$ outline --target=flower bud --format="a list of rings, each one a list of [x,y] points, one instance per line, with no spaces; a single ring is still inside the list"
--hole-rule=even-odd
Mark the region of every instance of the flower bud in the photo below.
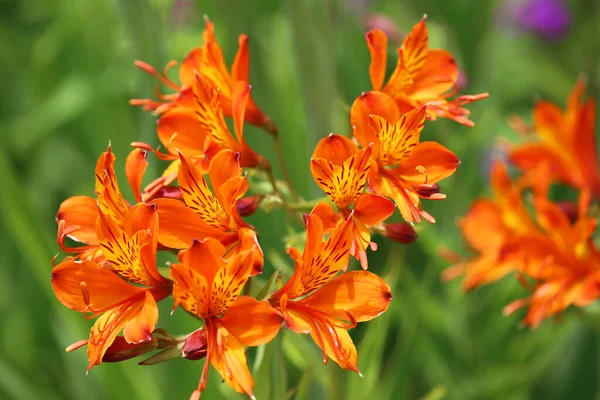
[[[238,212],[241,216],[246,217],[251,215],[255,213],[259,206],[263,198],[262,196],[258,195],[254,195],[246,197],[241,199],[236,202],[236,207]]]
[[[198,360],[206,357],[207,351],[207,341],[206,332],[204,328],[202,328],[195,331],[189,335],[185,341],[183,346],[181,350],[181,354],[183,358],[190,360]]]
[[[178,187],[170,186],[166,186],[161,188],[154,194],[153,198],[166,198],[179,199],[183,199],[183,196],[180,188]]]
[[[111,344],[102,358],[102,362],[118,362],[128,360],[157,349],[158,340],[145,341],[137,344],[129,343],[121,336],[117,336],[112,344]]]
[[[577,202],[564,201],[562,202],[557,203],[557,204],[560,209],[567,217],[571,223],[573,223],[578,219],[579,211],[579,206]]]
[[[392,223],[384,225],[385,229],[385,236],[397,242],[405,244],[409,244],[415,242],[417,239],[418,235],[410,224],[401,222],[403,223]]]

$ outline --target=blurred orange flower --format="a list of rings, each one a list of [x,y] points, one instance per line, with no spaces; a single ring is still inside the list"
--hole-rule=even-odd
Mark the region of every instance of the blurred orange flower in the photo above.
[[[287,249],[295,264],[295,271],[291,278],[282,288],[271,295],[268,301],[282,312],[286,328],[298,333],[309,333],[315,342],[323,352],[323,360],[326,365],[329,356],[344,369],[348,369],[360,373],[357,367],[358,355],[347,329],[352,328],[359,322],[371,320],[386,311],[392,298],[389,285],[382,279],[376,275],[367,271],[357,271],[347,272],[335,277],[348,264],[349,252],[353,240],[352,220],[348,219],[344,224],[338,226],[330,238],[323,242],[324,226],[318,215],[307,215],[306,220],[306,246],[302,254],[295,248]]]
[[[153,331],[158,319],[158,309],[156,303],[171,294],[171,282],[159,274],[156,265],[156,251],[158,231],[158,217],[155,206],[140,203],[126,211],[121,227],[111,216],[101,212],[97,220],[97,239],[105,261],[101,264],[92,261],[67,259],[55,267],[52,272],[52,286],[55,294],[59,301],[69,308],[84,313],[91,313],[92,317],[100,316],[92,328],[87,342],[89,363],[88,370],[101,363],[103,356],[118,335],[122,330],[126,342],[135,344],[151,340]]]
[[[458,79],[458,68],[452,55],[447,50],[429,49],[428,40],[428,31],[424,17],[403,40],[402,47],[398,49],[398,60],[397,65],[388,82],[384,85],[387,60],[387,35],[381,30],[377,29],[369,31],[366,35],[366,40],[371,56],[371,63],[369,69],[373,90],[383,92],[393,97],[402,113],[427,105],[427,117],[432,120],[441,117],[451,119],[466,126],[474,126],[473,122],[468,119],[470,112],[461,106],[489,97],[487,93],[472,95],[463,95],[451,100],[446,100],[457,92],[456,83]]]
[[[401,116],[398,107],[392,98],[385,93],[372,91],[363,93],[352,105],[351,116],[354,137],[363,148],[373,144],[372,156],[374,160],[368,173],[368,185],[373,192],[392,198],[406,221],[419,223],[422,217],[431,223],[436,222],[434,218],[421,208],[420,198],[444,199],[445,195],[439,193],[436,183],[452,175],[460,162],[452,152],[437,142],[420,142],[420,133],[424,125],[426,111],[426,107],[417,108]]]
[[[313,177],[317,183],[325,192],[337,207],[337,213],[328,202],[320,202],[313,208],[312,213],[320,216],[326,232],[333,230],[339,223],[343,223],[350,217],[352,221],[353,240],[350,250],[350,254],[359,260],[363,269],[368,269],[366,250],[370,245],[372,249],[376,249],[376,245],[370,241],[370,227],[379,224],[393,214],[395,208],[394,204],[384,197],[376,194],[363,193],[371,163],[371,146],[359,150],[352,140],[336,134],[332,134],[318,142],[313,153],[311,163],[311,169]]]
[[[509,161],[526,173],[536,175],[536,179],[547,185],[552,181],[557,181],[571,186],[579,190],[589,190],[596,198],[600,198],[600,167],[598,163],[595,124],[595,103],[593,99],[582,100],[585,89],[585,82],[578,81],[568,99],[566,109],[564,113],[553,103],[546,101],[541,101],[535,106],[533,114],[533,130],[539,140],[527,142],[513,147],[509,153]]]
[[[206,386],[208,370],[210,363],[217,370],[223,379],[236,391],[247,394],[253,398],[253,389],[254,383],[246,362],[245,347],[262,345],[273,339],[281,327],[282,317],[265,301],[260,301],[240,294],[253,269],[253,253],[249,251],[240,252],[226,260],[224,256],[227,249],[215,239],[209,238],[203,241],[194,241],[190,247],[179,254],[180,264],[172,265],[171,274],[174,281],[173,294],[175,301],[174,309],[180,304],[185,310],[204,320],[204,326],[206,359],[198,388],[191,397],[197,399]]]

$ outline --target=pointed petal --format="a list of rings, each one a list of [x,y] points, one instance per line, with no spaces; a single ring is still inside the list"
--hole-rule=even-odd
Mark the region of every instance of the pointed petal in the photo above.
[[[245,251],[250,251],[253,255],[253,268],[251,274],[252,276],[263,273],[264,255],[259,243],[256,232],[249,228],[243,227],[238,229],[237,233],[239,240],[239,245],[235,247],[233,256],[234,254],[241,253]]]
[[[191,87],[195,81],[196,73],[200,70],[201,60],[204,54],[204,49],[200,47],[191,49],[188,54],[184,58],[179,68],[179,76],[182,87]]]
[[[241,296],[231,305],[225,314],[220,320],[221,324],[245,346],[256,346],[267,343],[273,339],[278,333],[282,323],[282,318],[276,310],[270,306],[268,302],[264,301],[257,301],[256,299],[246,296]],[[252,318],[248,318],[251,314]]]
[[[204,276],[209,284],[212,283],[214,277],[217,273],[219,269],[225,265],[225,261],[223,258],[226,252],[226,248],[217,240],[212,238],[207,238],[204,240],[194,240],[189,248],[181,252],[179,256],[180,261],[188,267]]]
[[[79,228],[67,236],[79,242],[91,245],[97,244],[96,229],[96,220],[99,214],[98,205],[95,199],[85,196],[73,196],[62,202],[57,213],[56,218],[56,222],[65,221],[65,229],[77,226]]]
[[[464,237],[468,244],[473,248],[480,251],[484,251],[498,249],[504,242],[505,237],[509,233],[502,220],[502,211],[493,201],[486,199],[478,199],[472,204],[470,209],[460,222],[460,226]]]
[[[244,115],[250,94],[251,86],[243,81],[238,81],[234,83],[232,95],[232,110],[234,123],[234,127],[237,138],[240,143],[243,141],[243,133]]]
[[[371,63],[369,67],[369,73],[373,89],[377,91],[381,90],[385,76],[387,56],[387,37],[384,32],[378,29],[367,32],[366,37],[367,44],[371,57]]]
[[[330,161],[333,165],[340,166],[349,158],[354,155],[359,151],[355,143],[349,138],[336,134],[330,134],[330,135],[322,139],[318,142],[312,155],[312,159],[317,159],[322,158]]]
[[[436,142],[421,142],[416,146],[411,154],[407,159],[403,160],[399,166],[394,169],[394,173],[402,177],[403,180],[415,186],[426,183],[430,184],[438,182],[450,176],[454,173],[460,162],[456,156],[448,149]]]
[[[357,153],[346,160],[340,165],[334,165],[328,160],[321,158],[311,160],[311,171],[316,182],[338,207],[340,209],[344,209],[350,206],[358,197],[362,192],[365,186],[367,176],[371,163],[371,147],[367,147],[366,149],[362,149]]]
[[[319,311],[330,317],[346,321],[364,322],[374,318],[386,311],[392,298],[390,287],[383,279],[368,271],[349,271],[338,276],[311,295],[296,303]]]
[[[358,373],[359,371],[356,365],[358,361],[358,356],[356,348],[349,334],[346,329],[340,328],[335,326],[316,323],[312,321],[312,325],[311,336],[317,345],[323,350],[326,355],[334,361],[342,368],[346,370],[352,370]]]
[[[192,108],[176,108],[162,115],[158,122],[157,128],[158,138],[170,154],[177,154],[178,151],[189,157],[204,157],[204,142],[210,133],[198,119]]]
[[[138,148],[136,148],[129,153],[126,162],[126,175],[130,186],[134,194],[134,196],[137,202],[142,202],[141,193],[142,180],[148,164],[146,160],[147,152]]]
[[[181,249],[189,247],[194,239],[203,240],[208,237],[212,237],[220,239],[226,236],[226,233],[221,230],[211,226],[203,220],[201,216],[186,206],[183,202],[173,199],[165,199],[161,198],[153,201],[157,206],[157,211],[159,218],[159,232],[158,241],[164,246],[175,249]]]
[[[405,114],[394,124],[377,115],[371,115],[370,119],[371,127],[374,131],[380,142],[378,160],[385,165],[396,165],[410,156],[419,143],[420,133],[424,126],[426,111],[426,107],[421,107]]]
[[[151,340],[155,326],[158,322],[158,309],[156,301],[150,292],[146,290],[144,301],[139,313],[126,324],[123,331],[123,336],[128,343],[138,344],[142,342]]]
[[[81,312],[96,312],[112,306],[139,293],[142,289],[128,284],[111,271],[91,261],[71,261],[63,261],[52,270],[52,287],[58,300],[68,308]]]
[[[363,223],[368,226],[376,225],[383,221],[392,215],[395,209],[394,203],[382,196],[371,193],[363,193],[357,198],[354,209],[354,218],[359,220]]]
[[[201,318],[205,318],[209,315],[210,289],[206,278],[199,272],[183,264],[172,264],[170,271],[171,277],[174,282],[173,287],[174,309],[179,305],[191,313]]]
[[[429,51],[422,68],[414,74],[412,86],[407,90],[407,94],[411,99],[416,100],[428,101],[439,98],[454,88],[458,77],[458,68],[455,59],[448,51],[436,49]]]
[[[328,233],[327,232],[334,229],[337,225],[341,217],[333,208],[328,202],[320,202],[312,209],[310,214],[318,215],[322,222],[323,226],[324,232]]]
[[[227,264],[220,269],[215,276],[212,285],[212,291],[210,307],[210,314],[216,316],[223,314],[239,296],[252,271],[254,264],[253,252],[246,252],[237,254],[227,260]]]
[[[240,34],[238,38],[239,47],[231,69],[231,76],[234,81],[242,81],[248,83],[249,81],[249,59],[248,40],[248,36],[244,34]]]
[[[370,126],[369,116],[373,114],[380,116],[391,123],[395,123],[400,118],[400,113],[394,99],[382,92],[371,91],[362,93],[354,102],[351,108],[351,122],[354,137],[362,147],[366,147],[378,139]]]
[[[226,328],[218,325],[216,337],[216,349],[212,350],[210,362],[219,373],[225,382],[236,391],[241,393],[245,393],[252,398],[254,398],[253,392],[254,382],[247,365],[245,351],[244,347],[237,338],[229,333]]]
[[[194,211],[210,226],[218,230],[225,231],[229,230],[229,223],[230,219],[226,211],[220,203],[217,198],[210,190],[203,176],[196,166],[190,162],[186,157],[181,156],[181,167],[178,176],[179,185],[184,199],[187,206]]]
[[[98,206],[102,212],[114,218],[118,221],[122,221],[127,213],[129,206],[123,197],[119,188],[114,168],[114,163],[115,157],[111,152],[109,147],[107,151],[102,154],[99,158],[96,167],[96,183],[95,187],[98,198]]]

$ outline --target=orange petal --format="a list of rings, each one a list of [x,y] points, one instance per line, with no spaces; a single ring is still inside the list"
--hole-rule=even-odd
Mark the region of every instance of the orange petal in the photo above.
[[[371,57],[371,63],[369,67],[369,73],[373,89],[377,91],[381,90],[385,76],[387,55],[387,37],[384,32],[378,29],[367,32],[366,37],[367,44]]]
[[[188,87],[192,86],[195,81],[195,76],[197,71],[200,71],[200,65],[202,56],[203,58],[204,48],[197,47],[189,51],[189,52],[184,58],[179,68],[179,76],[182,87]]]
[[[420,223],[422,215],[427,218],[431,223],[436,221],[428,214],[421,210],[420,203],[420,198],[413,188],[396,175],[389,172],[383,172],[375,165],[371,170],[368,178],[369,188],[374,192],[380,195],[393,199],[405,221],[412,223],[413,222]]]
[[[235,255],[228,259],[226,264],[216,272],[212,285],[212,290],[210,308],[210,314],[216,316],[223,314],[239,296],[252,271],[254,264],[253,252],[243,252]]]
[[[231,76],[234,81],[242,81],[248,83],[249,81],[249,59],[248,40],[248,36],[244,34],[240,34],[238,38],[239,47],[231,69]]]
[[[336,227],[341,217],[333,208],[329,203],[323,201],[316,204],[314,208],[312,209],[310,214],[318,215],[322,222],[323,226],[324,232],[328,232]]]
[[[477,199],[471,206],[468,212],[461,220],[460,225],[464,238],[472,248],[482,251],[497,249],[502,245],[507,234],[509,233],[502,220],[502,212],[493,201],[486,199]]]
[[[435,183],[450,176],[454,173],[460,162],[456,156],[448,149],[436,142],[421,142],[416,146],[411,154],[407,159],[403,160],[399,166],[394,169],[394,173],[402,177],[403,180],[415,186],[426,183],[429,184]]]
[[[219,269],[225,265],[225,261],[223,258],[226,252],[226,248],[218,241],[212,238],[206,238],[204,241],[194,240],[189,248],[180,253],[179,258],[182,263],[204,276],[209,284],[212,283],[214,277],[217,273]]]
[[[212,365],[219,373],[225,382],[236,391],[241,393],[245,393],[252,398],[254,398],[253,392],[254,382],[247,365],[244,346],[237,338],[229,333],[226,328],[219,324],[217,329],[216,338],[216,348],[211,351],[211,356],[210,360]]]
[[[405,38],[400,49],[398,50],[399,56],[397,65],[388,82],[383,89],[384,92],[392,96],[403,92],[413,84],[413,80],[415,76],[424,66],[428,53],[428,33],[424,17],[420,22],[415,25],[411,31]]]
[[[157,206],[157,210],[159,218],[159,232],[158,241],[164,246],[175,249],[181,249],[189,247],[194,239],[203,240],[208,237],[214,237],[219,239],[225,237],[227,234],[221,230],[213,227],[207,224],[200,215],[196,213],[182,202],[178,200],[161,198],[153,201]]]
[[[91,330],[88,345],[88,357],[89,363],[88,370],[94,366],[100,364],[105,353],[117,336],[123,329],[127,323],[137,316],[145,304],[143,296],[138,299],[133,299],[118,306],[106,312],[98,318]]]
[[[395,123],[400,118],[400,113],[394,99],[382,92],[371,91],[362,93],[353,103],[351,109],[351,122],[354,137],[362,147],[366,147],[377,140],[376,136],[370,126],[369,116],[373,114],[380,116],[391,123]]]
[[[196,166],[185,157],[181,155],[181,167],[178,176],[179,185],[184,199],[187,206],[194,211],[209,225],[215,229],[223,231],[229,230],[230,219],[227,212],[220,203],[217,198],[210,190],[203,176]]]
[[[378,160],[384,165],[396,165],[403,160],[407,159],[411,155],[415,148],[419,143],[420,133],[424,126],[426,111],[426,107],[421,107],[405,114],[394,124],[377,115],[370,115],[371,126],[380,142]]]
[[[349,158],[354,155],[359,151],[355,143],[349,138],[336,134],[332,133],[318,142],[312,155],[313,160],[321,158],[330,161],[333,165],[340,166]]]
[[[237,233],[239,240],[239,246],[235,246],[235,253],[240,253],[246,251],[251,251],[253,255],[254,262],[253,263],[253,268],[251,274],[253,276],[262,273],[264,262],[264,255],[259,243],[256,232],[249,228],[243,227],[238,229]]]
[[[225,314],[220,320],[220,323],[245,346],[256,346],[267,343],[273,339],[278,333],[282,323],[282,318],[278,312],[265,301],[257,301],[256,299],[246,296],[241,296],[231,305]],[[248,318],[251,314],[252,318]]]
[[[97,218],[99,214],[98,205],[95,199],[85,196],[73,196],[62,202],[57,213],[56,218],[56,222],[65,221],[65,229],[77,226],[79,228],[68,234],[70,238],[79,242],[91,245],[97,244],[96,230],[95,227]]]
[[[319,311],[331,317],[346,321],[364,322],[373,319],[386,311],[392,298],[390,287],[383,279],[368,271],[349,271],[336,277],[314,293],[304,299],[298,301],[297,303]]]
[[[101,213],[97,221],[97,232],[99,243],[102,249],[105,259],[110,262],[112,268],[116,271],[124,278],[141,285],[152,286],[158,283],[155,275],[149,272],[150,269],[155,269],[156,262],[153,256],[154,254],[153,249],[144,249],[145,247],[153,245],[153,238],[147,230],[140,230],[130,237],[123,229],[119,227],[113,219]],[[139,204],[146,207],[143,203]]]
[[[394,203],[382,196],[371,193],[365,193],[360,195],[356,201],[354,209],[354,218],[358,219],[367,226],[373,226],[378,224],[392,215],[395,209]]]
[[[429,100],[438,99],[448,92],[453,89],[458,78],[458,68],[455,59],[448,51],[435,49],[429,51],[422,67],[413,77],[413,84],[407,91],[407,95],[414,100],[431,101]]]
[[[244,116],[247,104],[250,94],[251,87],[244,81],[236,81],[233,87],[232,98],[232,114],[234,122],[234,127],[237,138],[240,143],[243,141],[243,132]]]
[[[60,262],[52,271],[52,286],[55,294],[59,301],[67,307],[80,312],[99,312],[139,293],[142,289],[128,284],[111,271],[91,261],[71,261]]]
[[[159,139],[166,148],[169,153],[176,155],[178,151],[189,157],[200,157],[204,156],[204,141],[209,134],[192,109],[176,109],[166,113],[159,119],[157,130]]]
[[[128,343],[136,344],[153,339],[152,338],[152,333],[158,321],[158,309],[156,301],[150,292],[146,290],[144,301],[139,313],[126,324],[123,331],[123,336]]]
[[[147,152],[138,148],[137,149],[132,150],[128,156],[126,162],[126,175],[130,186],[134,194],[134,196],[137,202],[142,202],[141,192],[142,180],[148,164],[146,160]]]
[[[326,355],[337,363],[341,368],[354,371],[360,373],[356,365],[358,361],[358,356],[356,348],[351,338],[346,329],[340,328],[335,326],[320,324],[316,324],[313,322],[310,334],[317,345],[323,350]]]
[[[311,159],[311,171],[314,178],[317,183],[322,189],[340,209],[344,209],[350,206],[358,197],[363,190],[365,185],[368,172],[371,164],[370,160],[371,151],[371,147],[367,147],[366,149],[362,149],[357,153],[346,160],[340,165],[335,165],[323,158],[315,159]]]
[[[509,162],[523,171],[535,171],[540,164],[546,164],[551,178],[570,183],[580,182],[578,175],[579,171],[571,165],[565,163],[565,160],[552,150],[543,144],[538,142],[526,143],[516,147],[509,152]]]
[[[173,310],[180,304],[186,310],[195,315],[201,318],[209,316],[210,288],[206,278],[202,273],[183,264],[172,264],[170,271],[171,277],[174,281],[172,294],[174,299],[174,303]]]
[[[108,150],[99,157],[96,167],[96,183],[95,187],[98,198],[98,206],[102,212],[114,218],[118,221],[122,221],[127,213],[129,206],[123,197],[119,188],[114,168],[114,164],[115,156],[112,154],[109,146]]]

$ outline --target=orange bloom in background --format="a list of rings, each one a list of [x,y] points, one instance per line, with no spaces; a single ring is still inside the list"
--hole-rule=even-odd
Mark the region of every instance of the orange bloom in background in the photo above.
[[[147,99],[134,99],[129,102],[133,105],[142,105],[146,111],[154,110],[158,115],[175,108],[191,109],[193,102],[193,92],[192,87],[196,80],[195,74],[199,73],[208,80],[211,87],[219,91],[224,114],[230,117],[234,115],[234,101],[235,87],[240,81],[248,85],[249,81],[249,60],[248,37],[242,34],[238,37],[239,48],[230,72],[227,68],[221,48],[215,38],[213,23],[207,19],[203,36],[204,46],[192,49],[185,57],[179,69],[180,86],[167,77],[167,70],[177,64],[171,60],[159,75],[152,66],[140,61],[136,61],[135,65],[157,78],[158,81],[177,92],[169,95],[162,95],[156,90],[158,101]],[[263,127],[270,131],[276,131],[275,126],[270,118],[263,113],[250,97],[248,101],[248,109],[245,115],[245,121],[251,124]],[[187,113],[188,118],[193,114]]]
[[[319,215],[307,215],[306,220],[306,246],[302,254],[295,248],[287,249],[295,264],[295,270],[291,278],[284,286],[269,297],[269,302],[282,312],[286,327],[297,333],[309,333],[322,352],[325,365],[330,357],[343,368],[360,373],[357,367],[358,355],[347,329],[352,328],[359,322],[371,320],[386,311],[392,298],[390,288],[385,281],[376,275],[367,271],[350,271],[335,277],[347,264],[349,259],[349,252],[353,242],[352,220],[348,219],[344,224],[339,225],[327,240],[323,241],[324,227]]]
[[[337,213],[329,203],[319,202],[310,213],[319,215],[323,223],[325,231],[331,231],[340,223],[344,223],[350,216],[352,223],[353,240],[349,253],[359,260],[363,269],[367,269],[368,265],[366,250],[369,245],[376,251],[376,244],[370,241],[370,227],[379,224],[393,214],[395,207],[393,203],[384,197],[376,194],[363,193],[371,163],[371,146],[360,150],[352,140],[336,134],[331,134],[326,138],[320,140],[313,153],[311,163],[311,171],[314,179],[337,207]]]
[[[463,288],[467,290],[495,281],[514,271],[523,271],[524,252],[521,246],[521,238],[525,235],[539,237],[539,231],[522,200],[522,194],[524,187],[522,182],[516,183],[511,180],[504,164],[498,162],[493,165],[490,179],[494,195],[494,199],[479,199],[475,201],[460,223],[463,236],[469,246],[479,254],[474,259],[464,260],[446,270],[442,276],[446,281],[464,275]]]
[[[354,136],[362,147],[373,146],[372,156],[375,161],[371,166],[368,176],[368,186],[373,192],[393,199],[398,207],[405,221],[419,223],[422,217],[433,224],[436,220],[421,208],[420,198],[436,199],[444,199],[445,195],[439,193],[436,183],[452,175],[460,162],[452,152],[437,142],[420,142],[420,133],[424,124],[426,111],[425,107],[415,109],[401,116],[398,108],[391,97],[381,92],[365,92],[353,103],[351,111],[351,120]]]
[[[536,281],[530,297],[515,301],[504,309],[505,314],[509,314],[522,307],[528,307],[527,313],[524,319],[524,324],[535,328],[546,318],[561,312],[571,305],[581,307],[589,305],[600,296],[600,253],[595,246],[591,237],[598,225],[597,219],[586,216],[590,198],[589,193],[583,192],[580,198],[579,216],[575,222],[571,223],[568,217],[559,206],[544,198],[537,198],[534,202],[538,223],[545,235],[527,235],[519,239],[519,247],[525,255],[525,263],[524,272]]]
[[[217,370],[223,379],[236,391],[247,394],[253,398],[253,389],[254,383],[246,362],[245,347],[262,345],[273,339],[281,327],[282,317],[265,301],[258,301],[247,296],[239,296],[252,271],[254,263],[253,251],[242,251],[225,260],[226,248],[215,239],[209,238],[204,241],[194,241],[188,249],[181,252],[179,258],[181,263],[172,265],[171,274],[174,281],[173,294],[175,301],[174,308],[180,305],[189,312],[204,320],[206,347],[206,360],[198,388],[191,397],[197,399],[205,388],[209,364]]]
[[[533,116],[533,128],[539,140],[516,145],[509,151],[509,161],[524,172],[536,175],[546,173],[548,181],[557,181],[571,186],[579,190],[589,190],[596,198],[600,198],[600,167],[598,163],[595,127],[595,103],[593,99],[582,100],[585,90],[585,82],[579,81],[569,96],[565,112],[561,111],[555,104],[547,101],[541,101],[535,105]]]
[[[103,260],[103,255],[99,245],[99,240],[97,236],[96,223],[100,211],[115,220],[121,226],[131,206],[122,195],[118,184],[114,168],[115,157],[109,146],[107,151],[100,156],[97,163],[95,172],[96,178],[95,190],[97,195],[97,199],[86,196],[74,196],[62,202],[55,218],[59,226],[57,241],[63,251],[72,254],[83,260],[90,260],[99,262]],[[147,166],[145,150],[135,149],[128,156],[126,162],[126,175],[136,201],[141,201],[140,186]],[[67,237],[84,245],[76,247],[69,247],[64,242]]]
[[[189,247],[194,239],[201,240],[210,237],[219,240],[229,248],[235,246],[237,252],[250,247],[254,252],[256,264],[255,273],[262,271],[263,256],[254,231],[243,221],[236,206],[236,201],[243,197],[248,189],[247,177],[243,176],[240,164],[240,154],[227,150],[223,150],[213,157],[208,170],[208,176],[213,190],[212,192],[200,169],[186,157],[182,155],[178,178],[178,182],[184,201],[160,198],[153,201],[157,205],[161,227],[159,239],[160,243],[168,248],[181,249]]]
[[[470,112],[461,106],[489,97],[487,93],[472,95],[463,95],[451,100],[446,100],[457,92],[458,68],[452,55],[447,50],[429,49],[428,42],[428,31],[424,17],[403,40],[402,47],[398,49],[398,64],[388,81],[384,86],[387,58],[387,35],[379,29],[369,31],[366,35],[366,40],[371,56],[371,63],[369,69],[373,90],[383,92],[394,98],[402,114],[427,105],[427,118],[433,120],[438,117],[447,118],[469,127],[474,126],[473,122],[468,119]]]
[[[101,264],[93,261],[68,259],[55,267],[52,272],[52,286],[58,300],[69,308],[84,313],[91,313],[92,317],[100,316],[92,328],[87,342],[88,350],[89,370],[95,365],[100,364],[105,353],[122,330],[126,342],[134,344],[152,340],[152,333],[158,320],[158,309],[156,303],[171,294],[171,282],[159,274],[156,265],[156,251],[158,232],[158,217],[156,206],[140,203],[127,211],[122,222],[122,226],[109,215],[101,212],[97,220],[97,239],[105,261]]]

